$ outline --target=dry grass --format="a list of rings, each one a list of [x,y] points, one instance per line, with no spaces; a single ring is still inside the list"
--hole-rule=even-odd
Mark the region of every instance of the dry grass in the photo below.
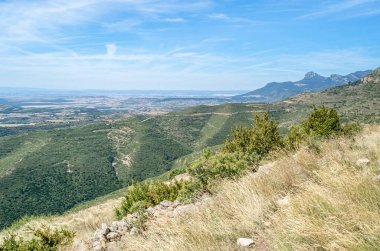
[[[32,220],[23,226],[19,229],[14,232],[19,235],[25,237],[30,237],[31,234],[30,227],[34,228],[42,225],[43,224],[48,226],[52,228],[63,228],[69,230],[75,231],[76,235],[75,239],[86,241],[91,239],[93,235],[95,230],[100,227],[102,223],[110,224],[114,220],[115,216],[115,208],[120,206],[122,199],[111,199],[97,205],[81,210],[77,212],[72,212],[65,214],[61,216],[43,217],[37,218],[34,220]],[[0,240],[8,234],[5,230],[4,232],[0,233]]]
[[[177,218],[162,218],[151,223],[144,236],[128,236],[119,244],[112,246],[112,250],[237,250],[236,241],[237,237],[253,237],[257,243],[251,249],[262,250],[379,250],[380,244],[380,182],[372,180],[374,176],[380,173],[380,127],[365,128],[364,136],[358,136],[356,140],[342,139],[321,143],[318,147],[321,151],[302,149],[293,156],[284,156],[276,161],[269,174],[250,174],[233,181],[225,181],[216,187],[216,194],[210,201]],[[356,161],[360,158],[368,158],[372,162],[367,166],[357,166]],[[284,206],[278,205],[277,200],[287,195],[291,204]]]
[[[240,237],[250,237],[255,239],[256,243],[251,249],[258,250],[379,250],[380,244],[380,182],[372,179],[380,173],[380,127],[367,127],[363,133],[354,140],[342,139],[322,143],[312,149],[304,148],[292,156],[279,156],[268,174],[260,173],[251,173],[237,179],[221,181],[215,188],[215,194],[210,200],[174,218],[162,217],[148,223],[148,230],[142,235],[127,235],[119,242],[109,246],[110,250],[203,250],[239,250],[235,240]],[[69,228],[76,230],[78,239],[87,240],[92,236],[94,228],[104,222],[111,222],[114,215],[113,207],[120,203],[119,199],[73,214],[51,219],[49,225]],[[361,158],[368,158],[371,162],[366,166],[357,166],[356,161]],[[285,196],[289,198],[290,204],[280,206],[277,201]]]

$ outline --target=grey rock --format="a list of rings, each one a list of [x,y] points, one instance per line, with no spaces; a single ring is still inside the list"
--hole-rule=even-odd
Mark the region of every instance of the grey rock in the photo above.
[[[108,241],[112,242],[115,241],[120,240],[121,236],[121,234],[117,232],[112,232],[108,233],[106,237]]]
[[[172,202],[168,201],[162,201],[162,203],[161,201],[159,205],[161,205],[161,206],[166,208],[171,206],[172,204]]]
[[[95,251],[105,251],[107,249],[106,242],[105,240],[101,241],[94,241],[92,245],[92,250]]]
[[[374,179],[372,180],[380,182],[380,175],[378,175],[372,178]]]
[[[101,226],[101,232],[105,237],[110,231],[110,230],[107,225],[108,224],[103,223]]]

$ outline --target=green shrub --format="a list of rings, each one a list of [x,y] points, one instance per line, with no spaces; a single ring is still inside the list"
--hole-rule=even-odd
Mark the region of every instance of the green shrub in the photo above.
[[[232,137],[226,141],[224,147],[224,151],[228,153],[238,152],[242,152],[250,155],[254,154],[261,158],[263,157],[271,151],[277,148],[281,148],[283,144],[279,131],[278,127],[278,123],[274,120],[269,119],[269,114],[266,112],[261,116],[257,113],[254,118],[254,122],[253,126],[249,128],[245,127],[241,127],[234,129],[232,133]]]
[[[173,168],[169,173],[169,178],[170,180],[174,178],[176,176],[186,172],[186,169],[185,168],[181,168],[177,167],[178,168]]]
[[[340,122],[339,116],[336,110],[322,105],[318,107],[314,107],[308,118],[301,122],[300,126],[296,126],[294,125],[289,128],[289,131],[285,137],[284,141],[284,145],[287,150],[294,150],[298,149],[303,142],[307,141],[307,145],[315,150],[316,150],[316,138],[328,138],[332,136],[351,136],[355,134],[360,131],[360,125],[356,123],[344,125],[346,126],[342,126]]]
[[[166,183],[162,181],[149,181],[141,183],[135,183],[131,185],[128,189],[123,202],[120,208],[115,211],[119,219],[128,214],[136,212],[142,209],[146,209],[152,206],[154,206],[165,200],[172,201],[176,200],[181,192],[186,187],[185,182],[178,182]]]
[[[320,137],[326,138],[340,133],[342,130],[340,121],[339,116],[336,110],[332,108],[329,108],[323,105],[318,107],[314,107],[312,111],[309,115],[308,118],[301,123],[302,130],[308,135],[314,135]]]
[[[233,153],[221,153],[217,154],[207,157],[203,157],[194,162],[192,166],[189,168],[188,172],[196,178],[202,185],[206,185],[210,183],[210,181],[220,178],[225,178],[234,176],[238,174],[247,169],[250,165],[250,161],[244,153],[240,152],[235,152]]]
[[[27,241],[21,237],[17,237],[15,234],[11,234],[3,240],[3,244],[0,245],[0,251],[54,251],[59,250],[59,248],[63,246],[71,243],[76,233],[63,229],[56,229],[52,230],[46,226],[42,226],[41,228],[33,229],[32,230],[35,237],[31,240]]]
[[[348,124],[344,124],[346,125],[342,126],[342,132],[344,136],[349,136],[349,137],[354,135],[358,133],[362,130],[362,126],[358,123],[350,123]]]
[[[292,125],[289,129],[289,131],[286,135],[284,141],[284,145],[285,149],[290,150],[294,150],[298,149],[303,142],[304,142],[307,137],[306,133],[302,130],[302,128],[298,126]]]

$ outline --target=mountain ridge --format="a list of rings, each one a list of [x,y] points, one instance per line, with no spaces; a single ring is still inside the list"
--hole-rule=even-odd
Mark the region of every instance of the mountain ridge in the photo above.
[[[290,81],[280,82],[272,82],[268,83],[263,87],[247,93],[245,94],[235,96],[233,99],[244,101],[265,102],[274,102],[278,101],[306,92],[317,92],[326,89],[346,84],[350,82],[354,82],[359,80],[363,78],[372,72],[372,70],[366,70],[364,71],[357,71],[346,75],[332,74],[328,77],[322,76],[312,71],[306,73],[303,79],[294,82]]]

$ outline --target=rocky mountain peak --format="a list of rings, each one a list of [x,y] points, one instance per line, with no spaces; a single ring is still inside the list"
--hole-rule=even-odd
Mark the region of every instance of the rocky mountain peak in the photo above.
[[[320,75],[314,72],[310,71],[311,72],[307,72],[305,75],[304,79],[311,79],[317,77],[322,77]]]

